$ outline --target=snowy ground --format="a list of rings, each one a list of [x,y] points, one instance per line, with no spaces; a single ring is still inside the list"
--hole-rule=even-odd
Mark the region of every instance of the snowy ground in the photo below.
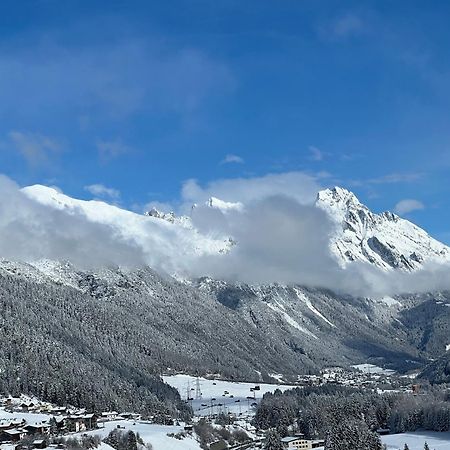
[[[167,434],[183,432],[183,426],[168,426],[146,423],[142,421],[133,421],[121,420],[117,421],[106,422],[103,428],[87,432],[86,434],[97,435],[101,436],[103,438],[107,436],[110,431],[120,426],[122,431],[132,431],[139,434],[145,443],[149,443],[153,445],[153,450],[200,450],[200,447],[197,441],[193,437],[188,437],[182,440],[167,436]]]
[[[39,423],[43,421],[47,421],[53,416],[49,414],[35,413],[15,412],[11,413],[6,411],[2,408],[0,408],[0,422],[7,421],[13,419],[18,419],[20,420],[25,419],[28,424],[32,424]]]
[[[450,450],[450,432],[427,432],[414,432],[381,436],[382,442],[387,445],[387,450],[403,450],[405,443],[408,444],[410,450],[423,450],[425,441],[428,443],[430,450]]]
[[[99,435],[103,438],[107,436],[111,430],[115,428],[119,425],[123,431],[127,431],[131,430],[139,433],[145,443],[151,443],[154,450],[201,450],[195,438],[189,437],[180,441],[166,435],[172,433],[178,433],[184,430],[182,426],[166,426],[142,422],[121,420],[119,421],[106,422],[102,428],[81,433],[78,435],[85,434]],[[12,413],[7,412],[2,408],[0,408],[0,422],[13,419],[24,419],[31,424],[49,420],[53,416],[48,414],[41,414],[16,412]],[[0,450],[13,450],[15,446],[6,444],[1,444]],[[98,450],[111,450],[111,447],[106,444],[102,443]],[[76,432],[71,435],[77,435]]]
[[[385,369],[372,364],[361,364],[357,365],[353,365],[352,367],[364,373],[374,374],[378,374],[391,375],[395,373],[395,371],[390,369]]]
[[[253,403],[258,403],[266,392],[272,392],[279,388],[282,392],[295,386],[271,384],[260,384],[240,382],[234,382],[219,380],[211,380],[203,378],[198,378],[199,382],[201,397],[196,398],[197,382],[197,378],[189,375],[175,375],[173,376],[163,376],[164,381],[178,390],[182,398],[186,399],[189,393],[190,398],[194,398],[191,402],[195,415],[200,416],[205,416],[222,412],[226,413],[232,412],[238,415],[248,415],[254,413]],[[259,390],[251,391],[255,386],[259,386]]]

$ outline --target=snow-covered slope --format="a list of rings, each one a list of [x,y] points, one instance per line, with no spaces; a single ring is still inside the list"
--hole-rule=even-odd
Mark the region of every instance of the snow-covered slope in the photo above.
[[[394,269],[413,270],[418,268],[425,262],[433,261],[440,262],[450,262],[450,248],[432,238],[422,229],[410,222],[390,212],[385,212],[378,214],[371,212],[365,205],[361,204],[354,194],[342,188],[336,188],[323,190],[318,193],[316,205],[326,211],[333,222],[335,227],[330,244],[330,248],[343,267],[352,261],[364,261],[383,269]]]
[[[362,261],[383,269],[397,269],[409,271],[420,268],[423,263],[433,261],[440,263],[450,262],[450,248],[434,239],[416,225],[390,212],[378,214],[372,212],[356,198],[354,194],[342,188],[337,187],[318,192],[316,206],[327,213],[333,224],[333,232],[330,238],[330,250],[343,268],[353,261]],[[166,262],[162,266],[169,273],[186,274],[193,258],[203,255],[219,255],[228,252],[234,244],[233,236],[222,235],[218,232],[203,233],[196,229],[190,217],[160,212],[154,208],[143,216],[100,201],[89,201],[77,200],[60,193],[55,189],[39,185],[35,185],[22,189],[27,196],[45,205],[66,211],[70,214],[82,214],[90,221],[111,227],[118,237],[133,243],[144,252],[148,265],[161,268],[161,259]],[[212,197],[202,207],[208,207],[219,210],[225,215],[232,211],[237,212],[245,211],[245,205],[238,202],[231,203]],[[196,206],[193,205],[192,210],[194,215]]]
[[[206,203],[207,206],[215,209],[219,209],[221,211],[226,213],[227,212],[233,210],[241,211],[244,209],[244,205],[242,203],[238,202],[226,202],[222,200],[215,197],[210,197]]]
[[[85,216],[87,220],[110,227],[118,238],[132,243],[145,254],[146,263],[153,267],[161,267],[170,273],[178,272],[183,273],[192,257],[203,255],[224,253],[229,247],[229,241],[225,238],[203,234],[194,229],[187,217],[176,218],[173,214],[163,214],[153,210],[146,215],[138,214],[97,200],[85,201],[71,198],[55,189],[40,185],[33,185],[22,190],[28,197],[50,207],[65,211],[70,214],[80,214]]]

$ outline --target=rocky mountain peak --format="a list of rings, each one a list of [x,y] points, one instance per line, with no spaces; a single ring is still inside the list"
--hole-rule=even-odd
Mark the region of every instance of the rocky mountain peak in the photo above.
[[[315,205],[325,211],[335,226],[330,242],[330,248],[337,258],[340,264],[344,267],[350,262],[355,261],[365,262],[386,270],[392,269],[413,270],[418,268],[426,261],[444,262],[450,260],[450,249],[430,236],[421,228],[389,211],[378,214],[371,211],[368,207],[361,203],[353,193],[343,188],[336,187],[319,191]]]
[[[335,188],[330,188],[319,191],[317,198],[316,203],[320,204],[324,204],[332,206],[337,205],[349,207],[350,206],[363,206],[355,195],[355,194],[348,190],[337,186],[333,187]]]

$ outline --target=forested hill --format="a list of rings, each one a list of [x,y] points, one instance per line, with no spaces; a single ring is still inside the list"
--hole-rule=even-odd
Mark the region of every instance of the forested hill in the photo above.
[[[207,294],[172,279],[164,279],[149,269],[127,274],[116,271],[106,271],[108,280],[90,273],[70,272],[71,282],[66,278],[64,283],[47,278],[30,266],[17,264],[4,264],[0,272],[0,304],[1,316],[0,339],[0,392],[13,394],[29,393],[59,404],[70,404],[96,410],[109,408],[147,412],[185,408],[177,392],[163,382],[159,375],[162,371],[220,373],[230,378],[258,378],[257,370],[280,368],[297,370],[302,366],[301,357],[296,361],[289,361],[286,349],[281,355],[261,332]]]
[[[420,377],[427,379],[432,383],[450,383],[450,353],[446,353],[436,360],[431,363],[421,372]]]
[[[0,265],[0,300],[1,316],[0,339],[0,391],[7,394],[29,393],[59,404],[70,404],[96,410],[110,408],[149,412],[161,411],[172,412],[185,407],[175,390],[163,383],[159,375],[164,372],[187,372],[194,375],[219,374],[228,379],[255,381],[269,380],[278,373],[292,381],[301,373],[309,373],[331,365],[346,366],[363,362],[370,362],[400,370],[421,367],[441,349],[433,342],[434,329],[415,329],[407,312],[429,303],[438,331],[448,320],[449,308],[438,306],[431,296],[385,301],[339,296],[330,291],[278,285],[256,286],[233,284],[206,279],[180,282],[170,277],[163,277],[148,268],[134,271],[107,268],[97,272],[81,272],[68,264],[56,263],[35,266],[2,261]],[[419,347],[424,342],[424,332],[432,345]],[[441,294],[439,303],[448,302]]]

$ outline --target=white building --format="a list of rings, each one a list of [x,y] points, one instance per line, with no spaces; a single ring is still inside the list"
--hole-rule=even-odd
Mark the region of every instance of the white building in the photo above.
[[[303,435],[298,435],[296,436],[290,436],[282,438],[281,441],[284,449],[293,450],[316,449],[318,450],[323,449],[324,442],[322,441],[307,440]]]

